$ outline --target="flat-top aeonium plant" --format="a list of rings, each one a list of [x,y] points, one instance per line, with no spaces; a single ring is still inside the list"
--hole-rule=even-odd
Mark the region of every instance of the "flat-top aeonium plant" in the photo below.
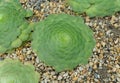
[[[36,27],[34,32],[33,34],[32,47],[34,51],[38,54],[39,59],[43,61],[47,64],[54,67],[56,70],[57,71],[59,72],[63,70],[70,70],[72,69],[79,64],[85,64],[88,62],[88,58],[92,55],[92,50],[95,44],[95,41],[93,37],[93,33],[91,29],[86,25],[85,25],[83,20],[81,19],[83,18],[68,15],[64,14],[52,14],[54,15],[49,15],[44,21],[40,22],[37,23],[35,27]]]
[[[23,9],[20,3],[19,4],[19,0],[0,0],[0,53],[4,53],[8,51],[13,49],[14,48],[19,47],[22,43],[24,41],[28,39],[31,28],[28,28],[28,24],[29,25],[27,21],[26,22],[25,17],[27,17],[33,14],[31,13],[33,12]]]
[[[39,79],[39,75],[36,71],[35,73],[35,69],[32,65],[28,64],[25,64],[25,65],[18,61],[19,60],[5,59],[4,61],[0,61],[0,83],[38,83]]]
[[[120,0],[109,0],[111,1],[107,0],[66,0],[66,2],[70,5],[73,10],[77,12],[82,13],[87,12],[85,13],[91,17],[98,16],[104,16],[111,15],[118,11],[120,11]]]

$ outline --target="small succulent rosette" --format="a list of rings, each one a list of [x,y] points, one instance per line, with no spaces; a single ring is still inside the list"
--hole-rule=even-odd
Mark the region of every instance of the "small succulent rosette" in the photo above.
[[[104,16],[106,16],[111,15],[118,11],[120,11],[120,0],[110,0],[112,1],[106,0],[66,0],[66,1],[68,4],[72,9],[73,10],[76,12],[80,13],[84,13],[85,12],[88,16],[92,17],[97,16],[101,16],[99,17]]]
[[[39,81],[39,75],[36,71],[35,73],[35,67],[34,69],[33,65],[29,64],[22,64],[20,61],[16,60],[8,59],[4,59],[6,60],[0,61],[0,83],[38,83]]]
[[[20,3],[19,4],[19,0],[0,0],[0,53],[4,53],[9,51],[13,49],[14,48],[19,47],[22,43],[22,42],[27,40],[29,36],[31,30],[32,29],[27,26],[30,26],[28,22],[25,19],[25,17],[27,17],[31,15],[32,15],[32,11],[23,9]]]
[[[95,45],[95,41],[93,37],[93,33],[91,29],[86,25],[85,26],[84,21],[81,17],[77,17],[65,14],[52,14],[54,15],[49,15],[44,21],[40,22],[37,23],[36,26],[35,30],[33,34],[32,47],[33,49],[37,54],[40,60],[44,61],[47,65],[53,66],[58,72],[65,70],[71,70],[79,64],[87,64],[88,60],[88,59],[92,54],[92,49],[93,49]]]

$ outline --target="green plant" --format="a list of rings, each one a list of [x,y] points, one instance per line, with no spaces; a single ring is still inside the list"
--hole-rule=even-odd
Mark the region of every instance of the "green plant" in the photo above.
[[[0,61],[0,83],[38,83],[39,79],[39,74],[38,73],[33,70],[35,70],[33,66],[29,64],[25,64],[25,65],[18,61],[19,60],[5,59],[4,61]]]
[[[77,12],[82,13],[87,12],[85,13],[91,17],[98,16],[105,16],[114,14],[116,11],[120,11],[120,3],[119,5],[120,1],[120,0],[109,0],[111,1],[107,0],[66,0],[66,2],[70,5],[73,10]]]
[[[28,17],[33,14],[32,13],[30,10],[26,10],[22,8],[21,3],[20,5],[19,0],[0,0],[0,53],[4,53],[9,51],[13,49],[14,48],[19,47],[22,43],[24,41],[28,39],[30,31],[31,31],[31,28],[28,27],[32,25],[28,25],[30,24],[25,20],[25,17]]]
[[[95,44],[94,38],[93,37],[93,33],[91,29],[87,26],[84,23],[83,19],[79,17],[72,16],[64,14],[52,14],[54,15],[49,15],[44,21],[36,23],[35,30],[33,34],[32,47],[34,51],[38,54],[39,59],[43,61],[48,65],[52,66],[59,72],[63,70],[70,70],[72,69],[80,63],[82,64],[86,64],[88,61],[88,59],[92,53],[92,50]]]

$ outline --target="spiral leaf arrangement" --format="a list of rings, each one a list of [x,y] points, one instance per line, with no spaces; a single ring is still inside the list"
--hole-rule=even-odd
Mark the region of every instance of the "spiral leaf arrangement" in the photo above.
[[[92,50],[95,44],[95,42],[93,38],[93,33],[91,29],[87,26],[85,25],[83,20],[81,19],[83,18],[68,15],[64,14],[52,14],[54,15],[49,15],[48,18],[41,22],[38,22],[36,25],[35,32],[34,30],[33,36],[32,47],[34,51],[38,54],[39,59],[43,61],[47,64],[54,67],[56,70],[57,71],[70,70],[72,69],[80,63],[82,64],[86,64],[88,61],[88,59],[92,53]]]
[[[98,16],[104,16],[111,15],[118,11],[120,11],[120,0],[109,0],[111,1],[107,0],[66,0],[66,2],[70,5],[73,10],[77,12],[82,13],[86,12],[87,15],[91,17]]]
[[[19,2],[19,0],[0,0],[0,53],[4,53],[9,51],[13,49],[14,48],[19,47],[22,43],[24,41],[28,39],[30,31],[32,30],[29,28],[28,27],[29,24],[28,23],[25,19],[25,17],[27,17],[33,14],[31,13],[33,12],[26,10],[24,10]]]
[[[25,64],[23,64],[17,60],[7,59],[3,60],[5,61],[0,61],[0,83],[38,83],[39,79],[39,74],[38,73],[33,70],[35,70],[33,66],[29,64],[23,65]]]

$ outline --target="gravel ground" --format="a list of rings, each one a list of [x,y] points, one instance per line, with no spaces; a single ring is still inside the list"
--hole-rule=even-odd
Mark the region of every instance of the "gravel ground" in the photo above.
[[[34,15],[30,18],[29,19],[30,21],[35,22],[40,21],[46,18],[49,14],[60,13],[64,12],[65,13],[72,15],[81,16],[84,18],[85,22],[94,32],[94,36],[96,40],[96,45],[94,49],[93,50],[93,55],[90,57],[87,65],[79,65],[71,71],[64,71],[59,73],[55,72],[54,68],[51,67],[46,65],[38,59],[37,55],[33,52],[30,46],[31,44],[32,43],[28,42],[24,45],[19,48],[18,48],[13,52],[8,54],[8,53],[1,55],[0,56],[0,60],[2,60],[5,58],[9,58],[18,59],[23,62],[29,62],[33,64],[38,72],[41,74],[40,83],[120,83],[120,13],[115,13],[117,14],[108,17],[100,18],[90,18],[84,14],[80,15],[72,11],[71,12],[71,8],[65,4],[64,0],[48,0],[50,1],[44,0],[20,0],[20,1],[25,9],[30,9],[34,11]]]

